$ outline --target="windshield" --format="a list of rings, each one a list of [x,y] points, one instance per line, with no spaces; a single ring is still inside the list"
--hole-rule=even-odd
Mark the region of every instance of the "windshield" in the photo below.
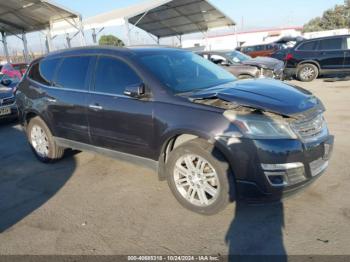
[[[227,56],[234,62],[238,63],[251,59],[251,57],[238,51],[232,51],[234,52],[230,52],[226,53],[226,57]]]
[[[142,64],[156,77],[174,93],[179,93],[192,92],[192,91],[204,89],[233,81],[236,79],[232,74],[209,61],[191,52],[175,51],[165,51],[161,52],[157,52],[150,54],[142,55],[140,58]]]

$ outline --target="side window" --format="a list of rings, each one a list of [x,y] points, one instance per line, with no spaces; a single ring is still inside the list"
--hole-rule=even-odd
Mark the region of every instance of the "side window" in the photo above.
[[[60,59],[46,59],[48,60],[44,60],[40,61],[39,66],[39,70],[40,76],[43,81],[42,83],[48,85],[50,85],[53,80],[54,75],[56,71],[58,65],[60,61]]]
[[[33,64],[32,65],[28,74],[28,77],[33,80],[40,83],[45,85],[49,85],[41,76],[39,69],[39,62]]]
[[[318,50],[341,50],[342,48],[343,38],[333,38],[329,39],[321,40],[319,46]]]
[[[303,51],[314,51],[316,48],[317,41],[310,41],[312,42],[308,42],[301,44],[298,48],[298,50]]]
[[[55,86],[77,90],[86,90],[87,88],[85,84],[86,82],[88,70],[91,58],[90,56],[83,56],[79,57],[68,57],[64,59],[59,68],[54,83]]]
[[[346,40],[346,47],[349,51],[350,47],[350,37],[347,37]]]
[[[95,91],[98,92],[120,95],[122,95],[126,87],[132,85],[140,84],[142,81],[138,76],[127,64],[122,61],[115,58],[102,56],[98,59],[98,63],[95,78]]]

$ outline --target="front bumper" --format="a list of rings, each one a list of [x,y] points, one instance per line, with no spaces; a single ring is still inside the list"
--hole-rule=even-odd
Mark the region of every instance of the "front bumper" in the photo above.
[[[0,106],[0,110],[2,108],[10,108],[10,114],[2,115],[0,115],[0,120],[7,119],[14,119],[18,118],[18,109],[16,105],[17,104],[11,104],[13,105],[4,106]]]
[[[264,140],[236,139],[234,143],[226,142],[226,147],[229,151],[229,161],[236,179],[236,187],[238,200],[246,200],[250,202],[277,201],[304,188],[322,175],[328,166],[329,160],[332,152],[334,140],[334,136],[328,136],[319,141],[307,144],[305,144],[298,140]]]

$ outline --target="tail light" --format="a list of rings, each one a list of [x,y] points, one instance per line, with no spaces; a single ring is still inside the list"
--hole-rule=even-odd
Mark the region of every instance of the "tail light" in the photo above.
[[[285,61],[289,61],[289,60],[293,59],[293,55],[289,53],[285,56]]]

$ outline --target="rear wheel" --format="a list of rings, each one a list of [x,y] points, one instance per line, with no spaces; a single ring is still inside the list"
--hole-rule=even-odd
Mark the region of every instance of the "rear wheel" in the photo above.
[[[307,64],[303,64],[298,67],[297,74],[298,79],[303,82],[310,82],[314,80],[318,77],[319,73],[318,67],[312,64],[306,63]]]
[[[28,140],[34,153],[38,159],[42,162],[46,163],[58,160],[62,158],[64,154],[65,148],[60,147],[56,144],[52,135],[49,129],[43,120],[39,117],[35,117],[30,120],[27,127],[26,131]]]
[[[229,202],[234,189],[231,177],[229,165],[220,152],[212,145],[201,139],[197,139],[184,144],[172,151],[166,165],[168,183],[174,195],[181,205],[190,210],[202,214],[209,215],[217,213],[226,207]]]

